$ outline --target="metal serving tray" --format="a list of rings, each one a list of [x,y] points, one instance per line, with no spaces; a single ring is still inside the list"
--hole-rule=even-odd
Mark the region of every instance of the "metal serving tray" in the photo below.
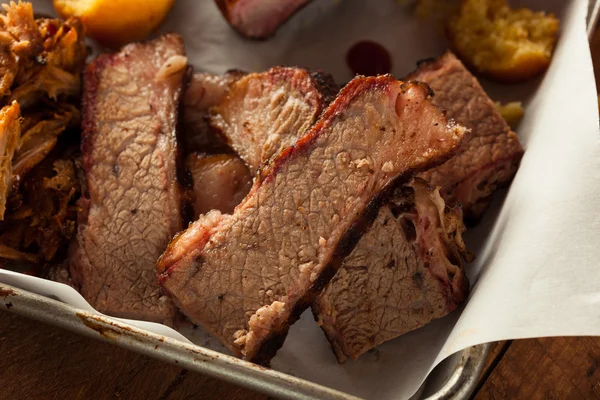
[[[340,399],[349,400],[358,398],[336,390],[247,362],[212,350],[160,335],[126,324],[115,319],[81,310],[57,300],[32,293],[4,283],[0,282],[0,309],[4,310],[78,333],[91,338],[115,344],[121,347],[197,372],[279,398],[292,399]],[[484,344],[461,351],[443,362],[428,377],[412,400],[423,399],[434,400],[451,399],[460,400],[467,399],[475,389],[487,357],[490,344]],[[600,0],[590,0],[587,27],[588,38],[592,38],[600,13]]]
[[[323,386],[201,347],[188,343],[159,335],[121,322],[115,319],[81,310],[59,301],[32,293],[0,282],[0,307],[14,313],[75,332],[91,338],[109,342],[136,352],[174,364],[178,366],[274,396],[278,398],[295,399],[338,399],[351,400],[359,398]],[[446,369],[452,371],[444,386],[426,399],[439,400],[452,398],[465,400],[475,387],[486,358],[489,343],[465,350],[456,357],[455,364]],[[427,381],[413,398],[419,400],[426,389]]]

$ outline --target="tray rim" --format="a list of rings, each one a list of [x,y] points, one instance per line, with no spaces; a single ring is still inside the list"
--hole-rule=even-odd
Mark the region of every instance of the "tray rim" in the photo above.
[[[0,310],[6,311],[64,329],[90,338],[108,343],[199,373],[282,399],[307,400],[319,399],[330,400],[360,400],[361,398],[275,370],[267,368],[194,344],[154,333],[111,317],[81,309],[53,298],[34,293],[0,281]],[[484,365],[490,344],[486,343],[459,351],[460,358],[446,382],[437,392],[427,398],[427,400],[458,399],[467,399],[474,389]],[[427,383],[426,379],[411,400],[422,399],[422,394]]]
[[[359,400],[359,398],[324,386],[271,369],[262,367],[252,363],[187,342],[161,335],[133,326],[110,317],[80,309],[54,299],[37,294],[0,282],[0,293],[1,307],[9,312],[40,321],[94,339],[114,344],[120,347],[225,381],[283,399],[312,399]]]

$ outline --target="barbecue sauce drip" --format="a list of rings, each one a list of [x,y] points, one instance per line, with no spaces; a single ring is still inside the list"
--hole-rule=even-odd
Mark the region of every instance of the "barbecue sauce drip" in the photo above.
[[[390,72],[392,66],[391,57],[388,51],[382,46],[375,42],[366,40],[358,42],[349,49],[346,56],[346,62],[354,74],[370,76],[385,74]]]

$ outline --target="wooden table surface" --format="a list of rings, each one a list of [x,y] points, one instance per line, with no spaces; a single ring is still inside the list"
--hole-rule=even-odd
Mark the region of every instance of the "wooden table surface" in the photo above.
[[[0,399],[21,400],[38,399],[101,400],[105,399],[142,400],[176,400],[192,399],[213,400],[267,400],[267,396],[228,384],[104,343],[89,339],[6,312],[0,312]],[[473,399],[587,399],[600,398],[600,338],[551,338],[495,343]]]
[[[4,312],[0,312],[0,400],[88,399],[159,400],[171,399],[234,400],[266,400],[267,396],[215,380],[114,346],[78,336],[69,332]],[[600,338],[577,337],[573,338],[549,338],[501,342],[493,345],[487,364],[472,398],[477,399],[545,400],[600,399]],[[600,29],[591,41],[596,77],[600,77]]]

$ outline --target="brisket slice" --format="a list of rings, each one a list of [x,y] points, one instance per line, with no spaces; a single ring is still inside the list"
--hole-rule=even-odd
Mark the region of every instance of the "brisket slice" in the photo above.
[[[193,206],[195,218],[214,209],[226,214],[232,213],[234,209],[247,195],[252,185],[252,179],[248,169],[242,160],[235,155],[227,154],[210,155],[193,153],[186,158],[186,166],[191,175],[193,184]]]
[[[400,82],[389,76],[355,78],[345,87],[316,124],[293,146],[283,151],[261,172],[249,194],[230,216],[215,211],[203,216],[173,240],[157,265],[161,285],[185,314],[221,341],[237,355],[259,363],[268,363],[285,339],[289,327],[325,286],[376,216],[379,208],[389,197],[395,186],[408,180],[415,171],[424,170],[451,157],[459,147],[468,131],[445,117],[429,100],[430,90],[425,84]]]
[[[473,131],[472,135],[459,154],[440,166],[419,175],[433,186],[439,186],[443,197],[448,203],[461,202],[466,219],[477,220],[488,206],[490,196],[500,185],[508,183],[516,172],[523,153],[523,149],[517,137],[496,109],[494,103],[487,95],[477,80],[451,52],[447,52],[433,61],[421,63],[416,71],[406,78],[426,82],[434,91],[433,103],[443,109],[447,110],[449,116]]]
[[[312,305],[313,314],[326,335],[340,364],[349,357],[355,359],[368,350],[386,341],[418,328],[453,311],[468,295],[468,283],[463,271],[463,257],[467,256],[461,234],[464,230],[460,206],[448,210],[437,190],[433,190],[423,181],[416,178],[413,182],[398,189],[391,201],[380,209],[379,213],[371,228],[364,235],[328,285]]]
[[[371,229],[366,233],[330,283],[313,305],[313,313],[329,340],[339,361],[343,362],[347,357],[356,358],[371,348],[447,314],[466,298],[468,287],[462,268],[464,252],[459,234],[464,228],[460,219],[460,211],[457,207],[445,214],[438,193],[413,184],[414,202],[409,212],[394,216],[394,203],[382,207]],[[448,52],[436,60],[423,63],[409,78],[427,82],[434,91],[433,103],[447,111],[449,116],[472,130],[472,135],[457,155],[440,166],[419,174],[432,185],[441,187],[442,194],[449,203],[463,203],[468,218],[478,218],[487,205],[488,198],[498,185],[508,181],[514,175],[523,151],[514,132],[512,132],[478,82],[452,53]]]
[[[248,165],[251,172],[256,172],[260,165],[295,143],[315,122],[337,92],[337,87],[330,76],[322,73],[310,73],[304,69],[296,68],[276,67],[265,72],[248,74],[235,82],[219,105],[212,109],[211,125],[222,133],[228,143]]]
[[[310,0],[215,0],[216,3],[226,20],[239,32],[246,37],[259,39],[266,38],[274,34],[278,27],[288,19],[303,6],[307,4]]]
[[[208,113],[210,108],[219,104],[223,98],[228,92],[230,87],[234,82],[246,74],[236,70],[231,70],[222,75],[216,75],[208,73],[196,73],[191,78],[183,100],[184,109],[183,122],[183,127],[184,133],[182,136],[184,143],[185,151],[190,152],[225,153],[231,152],[231,150],[221,135],[215,134],[209,125]]]
[[[183,42],[179,35],[169,34],[146,43],[132,44],[124,47],[119,53],[102,55],[87,66],[84,78],[82,151],[88,194],[81,198],[78,230],[70,258],[70,268],[75,284],[94,308],[101,312],[115,316],[169,323],[175,312],[173,304],[162,292],[158,284],[154,266],[171,239],[182,227],[180,212],[180,189],[177,182],[176,169],[177,142],[176,127],[186,67]]]

